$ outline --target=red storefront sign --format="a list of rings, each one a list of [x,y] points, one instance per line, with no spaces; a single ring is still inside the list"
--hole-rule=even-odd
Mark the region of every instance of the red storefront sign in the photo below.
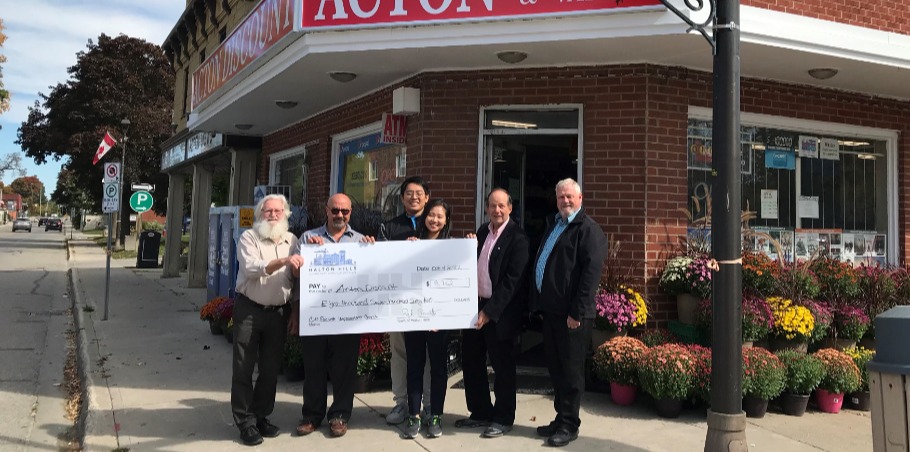
[[[381,144],[406,144],[407,120],[407,116],[401,115],[383,114],[382,120],[383,124],[383,128],[380,140]]]
[[[262,55],[276,43],[291,32],[294,27],[295,5],[299,3],[292,0],[262,0],[249,14],[244,20],[216,50],[211,56],[194,71],[192,79],[192,88],[191,108],[194,109],[219,89],[230,79]]]
[[[660,5],[659,0],[454,0],[301,0],[302,10],[301,24],[302,28],[344,27],[349,28],[420,22],[442,22],[496,20],[515,18],[521,19],[536,16],[562,16],[649,7]]]

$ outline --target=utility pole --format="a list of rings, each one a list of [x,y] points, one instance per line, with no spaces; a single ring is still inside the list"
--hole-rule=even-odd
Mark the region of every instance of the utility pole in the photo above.
[[[741,176],[740,111],[740,27],[739,0],[717,0],[717,13],[714,31],[716,46],[713,65],[713,129],[712,249],[717,265],[713,279],[713,334],[711,388],[711,406],[708,412],[705,451],[748,451],[745,432],[746,417],[742,409],[742,320]]]

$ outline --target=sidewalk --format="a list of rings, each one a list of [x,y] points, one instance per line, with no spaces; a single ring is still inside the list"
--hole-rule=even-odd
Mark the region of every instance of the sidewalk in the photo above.
[[[230,413],[231,347],[222,336],[212,336],[198,317],[198,309],[205,303],[206,289],[187,289],[185,277],[161,280],[161,269],[134,269],[135,261],[112,260],[108,320],[103,322],[105,281],[105,253],[77,230],[69,246],[78,320],[89,402],[85,428],[85,446],[87,451],[110,451],[119,447],[137,451],[213,451],[252,450],[241,444]],[[393,403],[389,390],[357,395],[349,432],[344,438],[330,438],[325,422],[319,432],[302,438],[290,435],[298,421],[302,399],[302,383],[287,383],[280,377],[275,413],[269,418],[284,431],[279,437],[265,440],[258,450],[385,451],[540,450],[545,442],[535,435],[534,427],[553,419],[552,399],[546,396],[519,394],[515,429],[505,437],[491,440],[479,438],[480,430],[455,430],[453,421],[467,415],[463,389],[450,389],[447,394],[442,439],[402,440],[397,427],[385,424],[384,417]],[[564,450],[653,451],[702,451],[707,429],[704,415],[690,410],[674,421],[658,418],[651,407],[641,400],[631,407],[619,407],[610,402],[608,394],[586,393],[582,402],[580,438]],[[870,414],[846,410],[837,415],[809,412],[800,419],[771,412],[762,419],[749,419],[746,434],[751,451],[870,451],[872,447]],[[456,373],[450,384],[462,378]]]

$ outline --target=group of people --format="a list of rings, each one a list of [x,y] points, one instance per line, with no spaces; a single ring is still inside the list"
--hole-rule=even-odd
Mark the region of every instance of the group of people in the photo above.
[[[555,419],[536,430],[552,446],[561,447],[578,438],[580,399],[584,388],[584,367],[595,313],[594,298],[606,253],[606,239],[599,225],[583,211],[581,188],[573,179],[562,180],[555,187],[558,213],[551,217],[537,253],[532,258],[528,236],[511,218],[512,198],[504,188],[488,193],[486,211],[489,221],[468,237],[477,239],[478,314],[474,328],[462,331],[462,362],[467,409],[471,415],[454,423],[457,429],[483,428],[482,437],[495,439],[512,431],[516,408],[516,346],[525,315],[534,315],[541,320],[547,365],[554,389]],[[256,205],[254,226],[241,235],[238,245],[237,299],[234,312],[234,340],[231,403],[234,420],[244,444],[256,445],[280,432],[267,418],[273,411],[282,352],[287,335],[299,335],[299,290],[296,286],[303,260],[299,253],[299,243],[319,245],[330,243],[449,239],[452,215],[449,205],[441,200],[430,200],[429,184],[420,177],[410,177],[401,184],[399,194],[405,212],[383,224],[377,237],[363,235],[350,227],[352,200],[342,192],[331,196],[325,205],[326,223],[297,237],[288,232],[289,205],[282,195],[268,195]],[[393,407],[385,420],[390,424],[403,424],[403,438],[414,439],[422,429],[428,438],[440,437],[447,385],[447,330],[390,332]],[[302,336],[305,372],[302,417],[297,427],[298,436],[309,435],[327,419],[332,437],[346,434],[353,407],[359,334],[340,335]],[[487,359],[494,370],[493,400],[489,391]],[[327,407],[327,374],[332,382],[332,405]]]

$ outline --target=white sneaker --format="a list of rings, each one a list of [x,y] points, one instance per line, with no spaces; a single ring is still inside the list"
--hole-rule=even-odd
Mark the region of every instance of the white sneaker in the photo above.
[[[408,409],[407,405],[403,404],[397,404],[386,417],[386,422],[393,425],[402,423],[408,416]]]

